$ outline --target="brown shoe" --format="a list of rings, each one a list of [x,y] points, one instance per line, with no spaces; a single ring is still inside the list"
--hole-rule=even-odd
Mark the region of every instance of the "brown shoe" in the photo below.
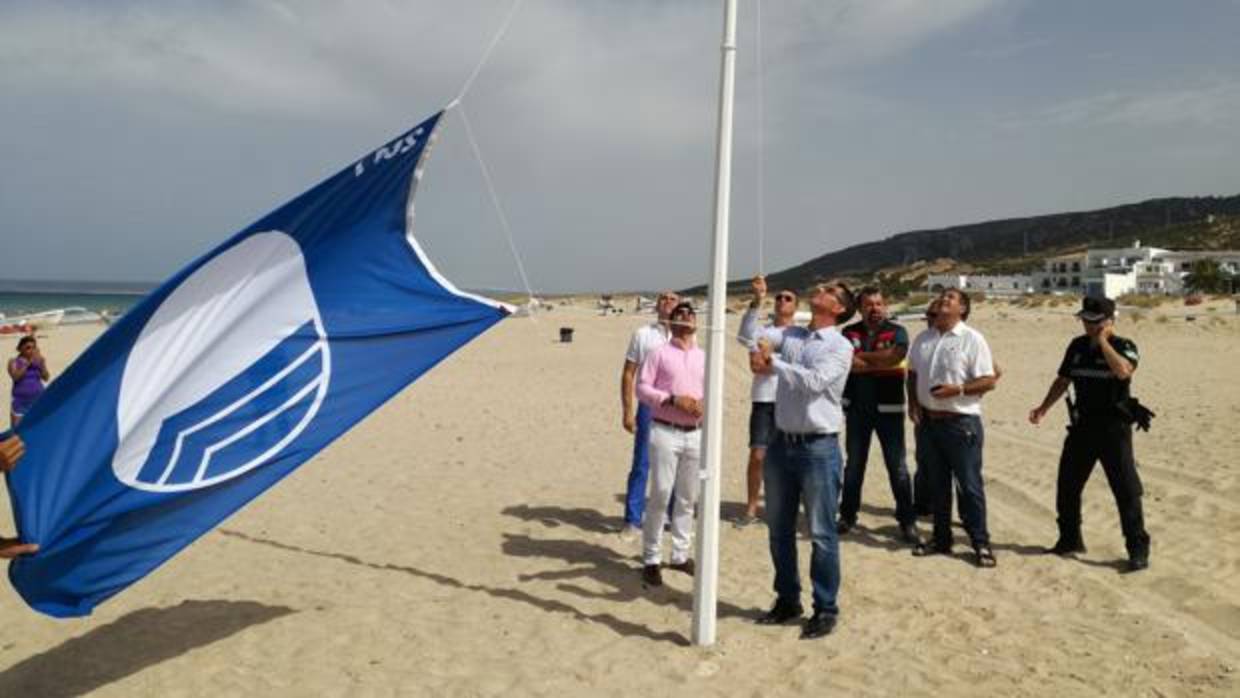
[[[669,569],[675,570],[693,576],[695,573],[695,564],[693,559],[688,559],[681,563],[673,564],[668,565]]]
[[[663,582],[661,574],[660,566],[656,564],[644,565],[641,575],[642,580],[645,585],[654,587],[661,586]]]

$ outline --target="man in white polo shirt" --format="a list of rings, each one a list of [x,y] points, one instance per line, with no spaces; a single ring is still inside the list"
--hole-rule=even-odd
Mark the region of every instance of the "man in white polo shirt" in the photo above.
[[[918,457],[928,470],[934,524],[932,542],[918,544],[913,555],[950,554],[952,542],[951,519],[952,477],[959,483],[964,526],[973,546],[975,563],[980,567],[995,567],[996,560],[991,548],[987,526],[984,484],[982,475],[984,432],[981,419],[981,396],[994,388],[996,378],[990,348],[981,333],[965,324],[970,310],[970,298],[959,289],[947,289],[940,295],[937,313],[932,326],[919,334],[909,350],[908,398],[910,419],[920,427],[921,437]]]

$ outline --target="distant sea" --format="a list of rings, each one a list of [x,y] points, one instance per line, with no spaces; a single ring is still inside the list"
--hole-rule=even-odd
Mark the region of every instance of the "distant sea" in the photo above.
[[[82,307],[95,312],[106,310],[116,313],[125,312],[156,285],[151,283],[5,280],[0,280],[0,313],[10,317],[35,312],[71,307]]]

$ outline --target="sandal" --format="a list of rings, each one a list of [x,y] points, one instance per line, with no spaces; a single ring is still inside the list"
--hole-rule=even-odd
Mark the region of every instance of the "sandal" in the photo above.
[[[974,547],[976,566],[980,568],[992,568],[996,567],[997,563],[996,557],[991,549],[988,545]]]

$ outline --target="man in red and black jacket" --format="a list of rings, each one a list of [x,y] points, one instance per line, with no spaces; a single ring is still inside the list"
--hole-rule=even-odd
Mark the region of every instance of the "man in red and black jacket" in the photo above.
[[[905,460],[904,399],[906,373],[904,363],[909,344],[908,334],[904,327],[888,319],[885,299],[877,287],[865,287],[857,296],[862,319],[844,328],[841,333],[854,347],[853,363],[844,395],[847,459],[843,491],[839,513],[838,532],[848,533],[856,524],[872,435],[876,432],[881,447],[896,508],[895,514],[903,541],[914,545],[919,539],[916,528],[912,486]]]

